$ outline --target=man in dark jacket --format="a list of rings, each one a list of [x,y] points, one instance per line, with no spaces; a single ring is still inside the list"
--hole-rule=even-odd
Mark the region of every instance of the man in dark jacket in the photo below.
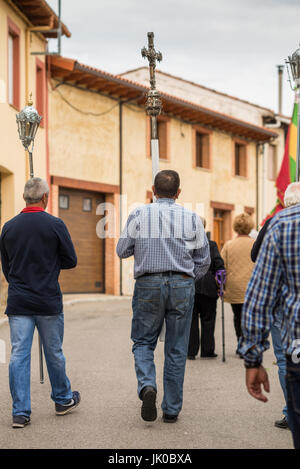
[[[43,346],[52,390],[51,398],[55,403],[56,415],[64,415],[74,409],[80,403],[80,394],[76,391],[72,392],[70,383],[65,371],[65,358],[62,351],[63,332],[64,326],[62,296],[58,281],[60,270],[74,268],[77,263],[77,257],[68,231],[63,221],[45,212],[48,201],[49,188],[47,182],[39,178],[32,178],[26,183],[24,191],[24,199],[27,207],[19,214],[5,224],[1,233],[0,244],[2,267],[4,275],[9,285],[7,305],[5,313],[8,315],[11,335],[12,350],[9,368],[9,376],[10,388],[13,401],[13,428],[22,428],[30,422],[31,407],[30,392],[30,370],[31,348],[35,326],[39,330]]]
[[[201,344],[201,358],[216,358],[218,354],[215,354],[215,342],[214,335],[218,294],[217,286],[215,277],[218,270],[223,270],[225,269],[223,260],[219,252],[217,244],[213,241],[209,240],[211,263],[208,271],[200,280],[195,282],[195,300],[191,326],[188,353],[188,358],[192,360],[198,353]],[[201,340],[200,342],[199,327],[199,316],[200,314],[201,330]],[[206,220],[202,219],[204,227],[206,226]]]

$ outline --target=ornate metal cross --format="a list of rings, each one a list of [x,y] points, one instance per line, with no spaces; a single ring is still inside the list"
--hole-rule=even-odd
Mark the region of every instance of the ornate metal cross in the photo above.
[[[142,57],[147,58],[149,62],[150,80],[150,85],[152,90],[156,89],[155,71],[156,65],[156,61],[160,62],[161,60],[162,62],[162,56],[161,52],[155,50],[154,45],[154,33],[152,32],[148,32],[148,48],[147,50],[145,46],[140,53],[142,53]]]
[[[151,139],[156,141],[157,137],[157,124],[156,120],[157,116],[161,113],[162,108],[162,104],[160,94],[156,88],[155,70],[156,66],[156,61],[160,62],[162,60],[162,56],[161,52],[157,52],[154,47],[154,32],[148,32],[148,50],[144,47],[141,51],[142,57],[147,58],[149,62],[150,84],[150,89],[147,95],[146,108],[147,113],[151,118]]]

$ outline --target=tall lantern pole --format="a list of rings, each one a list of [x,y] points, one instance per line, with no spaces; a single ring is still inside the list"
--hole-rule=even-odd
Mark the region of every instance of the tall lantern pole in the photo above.
[[[300,181],[299,180],[300,155],[300,48],[298,48],[292,55],[287,58],[289,59],[285,61],[286,63],[289,76],[289,80],[292,88],[295,92],[295,100],[297,104],[297,113],[298,117],[297,132],[297,147],[296,170],[296,182]],[[294,83],[292,83],[290,76],[291,71],[292,78]]]
[[[156,62],[162,61],[162,56],[161,52],[157,52],[154,47],[154,32],[148,32],[148,50],[145,46],[141,51],[142,57],[146,58],[149,62],[150,84],[150,89],[147,94],[146,109],[147,115],[149,115],[151,120],[151,148],[152,170],[152,178],[153,182],[156,175],[159,170],[159,144],[158,137],[157,116],[161,113],[162,107],[162,103],[160,94],[156,87],[156,80],[155,76]]]
[[[16,121],[17,121],[19,137],[26,151],[28,152],[29,158],[30,178],[34,178],[33,161],[33,155],[34,141],[42,116],[39,116],[38,111],[33,107],[32,96],[31,94],[28,102],[24,109],[19,112],[16,116]],[[44,382],[43,359],[42,341],[41,340],[40,334],[38,334],[39,352],[39,359],[40,381],[42,385]]]

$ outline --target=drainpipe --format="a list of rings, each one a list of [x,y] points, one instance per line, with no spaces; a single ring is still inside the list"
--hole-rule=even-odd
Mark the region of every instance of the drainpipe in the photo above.
[[[262,204],[262,219],[264,219],[266,215],[266,185],[267,165],[267,154],[268,144],[264,142],[262,152],[262,196],[261,200]]]
[[[277,65],[278,73],[278,113],[281,114],[282,112],[282,83],[284,66],[282,65]]]
[[[49,193],[48,210],[51,215],[52,213],[52,193],[50,175],[50,166],[49,143],[49,105],[48,92],[49,94],[48,87],[48,80],[50,81],[51,78],[50,73],[50,63],[49,56],[46,56],[45,65],[45,84],[44,88],[45,92],[45,98],[46,104],[45,102],[46,113],[45,111],[46,117],[45,133],[46,157],[46,176],[50,191]]]
[[[122,204],[123,182],[123,103],[120,99],[119,104],[119,189],[120,187],[119,212],[120,233],[121,235],[123,219],[122,218]],[[124,295],[123,294],[123,288],[122,275],[123,271],[122,266],[122,260],[120,257],[120,275],[119,279],[120,289],[120,296]]]

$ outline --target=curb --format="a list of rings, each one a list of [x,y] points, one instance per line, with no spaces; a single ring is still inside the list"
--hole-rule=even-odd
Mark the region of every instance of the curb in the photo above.
[[[131,299],[131,295],[117,296],[105,296],[105,294],[102,298],[102,296],[98,298],[76,298],[68,300],[67,299],[63,300],[63,305],[66,306],[74,304],[85,303],[95,302],[110,301],[118,301],[126,299]]]
[[[105,296],[104,294],[102,298],[102,296],[98,298],[76,298],[69,300],[64,300],[63,298],[63,306],[67,306],[75,304],[86,303],[98,302],[107,301],[118,301],[126,299],[131,299],[131,296],[127,295],[121,296],[116,296],[110,295],[112,296]],[[8,318],[6,317],[2,319],[0,319],[0,327],[1,327],[7,323],[8,323]]]
[[[8,318],[6,317],[7,318],[0,319],[0,327],[8,322]]]

